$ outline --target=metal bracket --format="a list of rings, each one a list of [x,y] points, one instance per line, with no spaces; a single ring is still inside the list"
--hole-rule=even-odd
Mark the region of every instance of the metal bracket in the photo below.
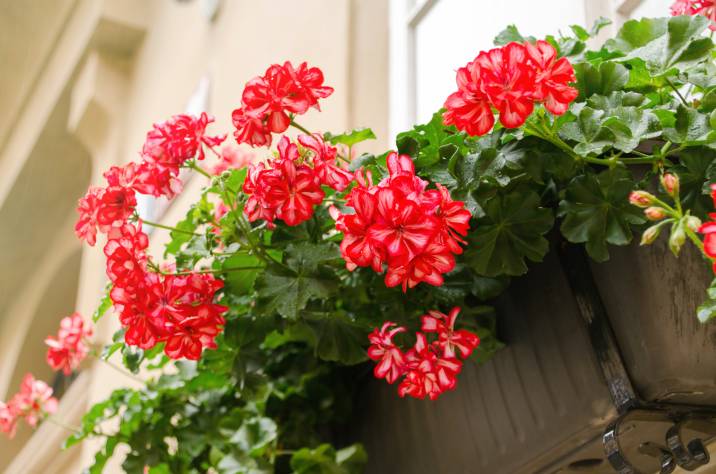
[[[661,474],[672,473],[677,465],[690,472],[710,462],[709,455],[701,439],[693,439],[685,444],[683,440],[682,429],[686,426],[716,437],[716,412],[713,408],[647,403],[638,397],[623,362],[606,310],[591,272],[588,259],[582,247],[570,244],[562,239],[557,244],[559,257],[579,310],[580,315],[585,324],[591,344],[603,374],[613,402],[619,416],[608,425],[603,433],[602,440],[608,462],[618,474],[642,474],[627,458],[620,444],[620,429],[625,421],[668,422],[673,424],[665,433],[665,446],[651,442],[641,443],[639,453],[653,458],[658,461]]]

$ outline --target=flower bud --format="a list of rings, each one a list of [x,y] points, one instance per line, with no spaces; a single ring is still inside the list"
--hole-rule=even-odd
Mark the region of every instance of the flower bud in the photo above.
[[[659,235],[661,231],[661,225],[655,225],[648,228],[642,235],[640,245],[648,245],[654,242]]]
[[[650,220],[657,221],[662,219],[667,216],[663,208],[654,206],[652,206],[645,209],[644,214]]]
[[[702,223],[700,219],[698,217],[694,216],[686,216],[684,220],[685,220],[685,225],[690,229],[695,232],[697,232],[699,228],[700,228]]]
[[[683,228],[683,224],[681,222],[677,222],[672,229],[668,244],[670,249],[675,256],[679,255],[680,251],[686,240],[686,234]]]
[[[679,179],[677,175],[672,173],[666,173],[661,176],[660,180],[662,186],[665,190],[672,198],[677,196],[679,192]]]
[[[651,193],[644,191],[638,190],[630,193],[629,198],[630,203],[634,205],[639,207],[644,208],[648,207],[654,202],[655,198]]]

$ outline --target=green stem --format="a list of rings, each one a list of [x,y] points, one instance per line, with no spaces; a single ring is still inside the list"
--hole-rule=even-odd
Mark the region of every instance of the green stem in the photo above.
[[[197,165],[195,161],[190,161],[187,166],[188,168],[192,169],[205,176],[206,178],[211,179],[214,177],[211,175],[206,171],[198,165]]]
[[[710,256],[706,254],[704,249],[704,245],[700,238],[695,234],[693,230],[688,227],[689,226],[683,225],[686,234],[689,238],[697,247],[701,252],[709,261],[714,261]]]
[[[69,425],[51,415],[50,415],[45,418],[45,420],[57,426],[73,433],[81,433],[80,429]]]
[[[118,366],[112,362],[108,360],[101,357],[97,357],[97,359],[119,373],[140,383],[145,385],[146,381],[123,369]]]
[[[236,271],[249,270],[258,270],[266,267],[260,266],[244,266],[242,267],[234,267],[219,269],[215,269],[193,270],[177,272],[162,273],[163,275],[168,276],[179,276],[195,274],[211,274],[224,273]]]
[[[311,135],[313,134],[307,129],[299,124],[293,120],[291,120],[290,123],[290,125],[306,134]]]
[[[188,235],[196,236],[200,236],[202,235],[193,232],[180,229],[162,224],[142,219],[141,218],[142,223],[150,226],[167,230]]]
[[[668,85],[672,88],[679,98],[683,104],[684,105],[688,107],[688,103],[687,102],[680,92],[675,86],[668,78],[669,77],[664,77],[664,78]]]

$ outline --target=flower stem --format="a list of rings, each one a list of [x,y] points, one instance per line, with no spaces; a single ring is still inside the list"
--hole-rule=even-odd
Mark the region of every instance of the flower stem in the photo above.
[[[664,77],[664,78],[668,85],[672,88],[679,98],[683,104],[684,105],[688,107],[688,103],[687,102],[680,92],[675,86],[668,78],[669,77]]]
[[[235,271],[250,270],[258,270],[266,267],[260,266],[244,266],[242,267],[234,267],[219,269],[215,269],[193,270],[177,272],[162,273],[163,275],[168,276],[178,276],[196,274],[209,274],[226,273]]]
[[[119,373],[136,381],[142,384],[146,384],[146,381],[129,372],[128,372],[110,361],[101,357],[97,357],[97,359],[113,369]]]
[[[73,433],[79,433],[81,432],[79,428],[75,427],[72,426],[58,419],[51,415],[50,415],[45,418],[45,420],[57,426]]]
[[[162,224],[142,219],[142,223],[150,226],[167,230],[188,235],[196,236],[200,236],[202,235],[193,232],[180,229]]]
[[[291,120],[290,123],[290,125],[306,134],[311,135],[312,135],[310,131],[293,120]]]
[[[187,164],[188,168],[192,169],[205,176],[206,178],[211,179],[214,177],[211,175],[201,167],[197,165],[195,161],[191,161]],[[212,151],[216,152],[212,147]]]

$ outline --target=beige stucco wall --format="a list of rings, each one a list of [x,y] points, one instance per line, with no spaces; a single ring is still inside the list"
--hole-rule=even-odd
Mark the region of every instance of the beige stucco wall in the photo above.
[[[0,343],[4,349],[0,364],[0,400],[16,389],[18,359],[23,359],[23,367],[47,374],[43,364],[44,347],[27,347],[28,342],[60,320],[66,302],[43,302],[53,278],[69,279],[77,285],[76,309],[89,317],[96,306],[105,282],[101,243],[95,248],[82,247],[79,270],[56,271],[69,268],[66,260],[79,248],[71,232],[74,213],[63,214],[81,195],[88,181],[100,182],[102,171],[112,164],[134,160],[152,123],[183,111],[202,77],[209,77],[210,87],[207,110],[218,118],[212,130],[231,133],[231,111],[238,106],[243,84],[273,62],[305,60],[323,69],[327,83],[337,89],[334,95],[322,103],[322,114],[311,110],[300,122],[315,131],[341,131],[359,126],[371,126],[379,138],[364,149],[375,152],[387,148],[387,79],[388,21],[386,0],[223,0],[213,20],[202,13],[203,0],[76,0],[62,3],[64,20],[36,44],[43,64],[19,71],[8,84],[19,95],[13,103],[24,104],[1,117],[12,126],[3,129],[0,152],[0,210],[20,221],[29,211],[37,215],[36,231],[52,243],[28,250],[27,274],[23,273],[17,291],[0,289]],[[66,433],[47,422],[34,434],[24,429],[13,442],[0,442],[0,471],[27,474],[36,472],[77,473],[89,464],[95,446],[88,444],[61,453],[58,446]],[[88,405],[103,398],[112,388],[133,383],[102,364],[88,364],[62,401],[58,418],[75,425]],[[31,187],[41,193],[46,184],[79,174],[72,156],[84,159],[82,183],[47,202],[41,209],[28,210],[18,189]],[[163,221],[177,222],[204,183],[202,176],[191,178],[184,193],[164,212]],[[71,146],[61,155],[37,152],[45,128],[66,137]],[[68,164],[50,173],[22,174],[29,165],[44,160]],[[97,327],[97,338],[107,340],[118,326],[113,317],[106,317]],[[56,8],[55,0],[28,0],[27,15]],[[5,48],[30,47],[30,40],[18,37],[0,43],[0,52]],[[161,230],[152,235],[152,252],[159,257],[166,236]],[[51,229],[42,227],[42,220],[63,210],[62,224]],[[0,235],[10,234],[12,228],[2,225]],[[2,269],[8,282],[14,269]],[[107,472],[120,471],[116,463]]]

